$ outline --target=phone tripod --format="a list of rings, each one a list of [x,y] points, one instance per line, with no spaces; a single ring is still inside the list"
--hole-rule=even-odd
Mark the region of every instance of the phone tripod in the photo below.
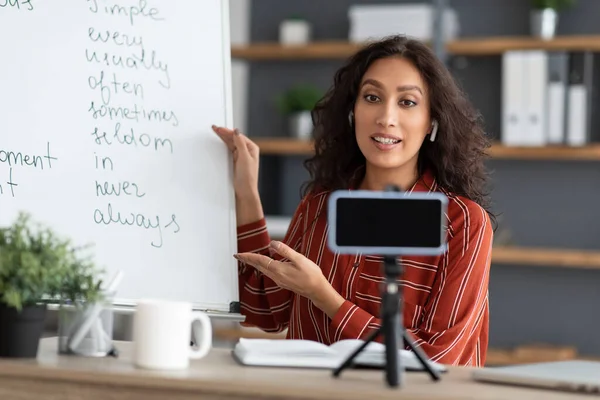
[[[343,370],[350,366],[354,360],[366,347],[369,343],[376,339],[379,335],[383,335],[386,355],[385,371],[387,384],[391,387],[403,386],[403,378],[404,366],[400,364],[398,338],[404,339],[404,344],[412,350],[432,379],[436,381],[440,379],[440,374],[430,366],[425,355],[420,348],[416,347],[409,337],[402,324],[402,310],[400,305],[402,297],[402,286],[397,283],[396,278],[402,274],[402,265],[392,256],[384,256],[385,289],[382,297],[381,312],[381,326],[369,335],[363,344],[352,353],[333,373],[334,378],[339,376]]]

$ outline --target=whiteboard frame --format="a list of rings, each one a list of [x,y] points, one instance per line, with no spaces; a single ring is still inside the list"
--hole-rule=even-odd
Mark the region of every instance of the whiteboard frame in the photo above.
[[[226,126],[233,128],[232,70],[231,55],[230,21],[229,4],[229,0],[219,0],[221,5],[222,52],[223,68],[224,99],[225,121]],[[221,314],[227,317],[242,320],[246,319],[239,313],[239,289],[237,275],[237,262],[232,255],[231,260],[231,264],[223,267],[231,270],[231,283],[230,292],[237,294],[236,299],[232,300],[232,304],[228,305],[229,310],[223,310],[221,304],[209,303],[192,303],[193,311],[202,311],[214,316]],[[230,208],[229,229],[230,234],[229,240],[233,245],[234,251],[237,251],[237,228],[235,201],[235,194],[233,188],[230,192],[229,201]],[[122,298],[116,297],[112,300],[112,309],[127,313],[128,308],[133,311],[137,303],[137,300]],[[233,165],[231,161],[228,165],[228,180],[230,185],[233,185]]]

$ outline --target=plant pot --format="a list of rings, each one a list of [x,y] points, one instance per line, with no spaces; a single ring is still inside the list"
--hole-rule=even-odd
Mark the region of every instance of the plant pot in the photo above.
[[[313,126],[312,119],[310,111],[302,111],[294,113],[289,116],[289,124],[290,136],[297,139],[304,140],[310,140],[312,137]]]
[[[4,304],[0,304],[0,357],[11,358],[36,358],[40,339],[44,329],[46,313],[46,305],[24,306],[20,313],[16,308],[9,307]]]
[[[556,10],[549,8],[537,9],[531,11],[531,34],[536,37],[546,40],[552,39],[555,35],[558,22],[558,14]]]

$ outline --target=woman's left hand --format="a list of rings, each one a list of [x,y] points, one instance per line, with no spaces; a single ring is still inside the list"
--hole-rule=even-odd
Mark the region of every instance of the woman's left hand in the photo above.
[[[272,279],[279,287],[290,290],[300,295],[312,300],[319,296],[320,292],[326,290],[327,286],[331,287],[322,272],[319,266],[303,255],[295,251],[285,244],[277,241],[272,241],[270,245],[270,249],[289,261],[285,262],[278,261],[270,257],[261,254],[251,253],[239,253],[233,256],[240,261],[256,268],[259,272]]]
[[[255,268],[263,274],[270,278],[281,288],[290,290],[302,296],[312,299],[329,284],[318,265],[282,242],[272,241],[270,245],[271,252],[275,252],[289,261],[285,262],[279,261],[265,255],[253,253],[239,253],[234,256],[236,259]]]
[[[242,262],[252,266],[260,272],[271,279],[280,287],[294,292],[299,295],[307,298],[332,319],[345,301],[345,300],[333,287],[324,276],[320,267],[303,255],[295,251],[285,244],[277,241],[271,241],[270,246],[271,251],[290,261],[282,262],[261,254],[251,253],[240,253],[233,256]]]

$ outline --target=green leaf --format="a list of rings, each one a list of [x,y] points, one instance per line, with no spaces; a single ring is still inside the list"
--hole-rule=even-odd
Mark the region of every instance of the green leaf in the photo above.
[[[309,111],[313,109],[322,96],[322,91],[315,87],[310,85],[297,85],[292,87],[276,98],[277,104],[280,111],[284,114],[289,114],[302,111]]]
[[[96,267],[90,255],[86,253],[90,246],[75,248],[68,239],[61,238],[56,232],[37,223],[33,223],[29,214],[21,212],[11,226],[0,228],[0,302],[19,309],[26,305],[31,305],[51,299],[76,302],[93,302],[102,299],[100,272]]]
[[[550,8],[555,10],[559,10],[564,9],[570,7],[574,5],[576,1],[574,0],[532,0],[532,6],[537,9],[541,9]]]

